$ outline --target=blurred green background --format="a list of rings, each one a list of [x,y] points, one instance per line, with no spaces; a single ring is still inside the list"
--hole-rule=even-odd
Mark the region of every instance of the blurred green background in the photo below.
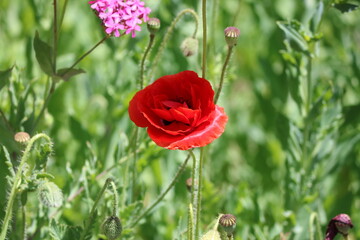
[[[208,65],[207,78],[215,87],[218,83],[227,48],[222,31],[229,26],[239,27],[241,33],[227,73],[225,85],[218,104],[224,107],[229,119],[224,134],[210,145],[204,167],[204,180],[202,210],[202,233],[212,227],[219,213],[231,213],[237,217],[236,239],[280,239],[319,239],[315,236],[317,220],[324,235],[329,219],[340,213],[349,213],[355,227],[351,232],[351,239],[360,238],[360,159],[359,155],[360,127],[360,16],[358,10],[343,13],[331,5],[341,2],[310,0],[297,1],[283,0],[208,0]],[[111,176],[117,181],[120,195],[120,214],[123,224],[138,215],[143,206],[148,206],[168,183],[186,156],[184,152],[161,149],[149,140],[144,130],[140,131],[140,144],[136,169],[136,194],[131,205],[126,187],[129,181],[127,151],[133,128],[127,113],[128,102],[136,91],[140,60],[150,39],[144,23],[141,30],[134,39],[129,36],[108,39],[78,65],[86,72],[58,85],[43,118],[35,131],[47,133],[54,141],[54,152],[46,170],[55,176],[55,182],[63,191],[65,200],[84,185],[85,191],[70,201],[65,202],[59,210],[39,207],[36,193],[29,194],[27,222],[29,239],[49,239],[49,222],[40,219],[51,219],[64,225],[79,226],[86,219],[95,198],[107,177]],[[0,108],[12,127],[0,119],[0,143],[8,149],[15,162],[22,147],[13,141],[13,132],[29,130],[29,124],[39,113],[49,86],[49,78],[41,71],[32,46],[36,30],[42,39],[52,45],[52,31],[53,13],[52,0],[1,0],[0,5],[0,71],[14,66],[10,79],[0,91]],[[187,58],[182,55],[180,45],[185,38],[191,36],[194,28],[193,18],[187,15],[178,23],[158,66],[152,65],[152,61],[167,29],[176,15],[185,8],[192,8],[201,15],[201,1],[185,0],[150,0],[145,2],[152,10],[151,16],[161,19],[161,29],[155,39],[155,45],[146,64],[148,70],[155,68],[155,78],[185,70],[201,71],[201,53]],[[123,239],[186,239],[187,208],[190,198],[184,183],[191,173],[190,165],[163,202],[134,229],[124,229]],[[103,28],[86,1],[68,1],[59,36],[57,61],[59,68],[69,66],[104,36]],[[288,36],[278,25],[289,20],[298,20],[302,36],[320,37],[319,41],[312,43],[312,71],[310,111],[306,113],[306,78],[309,72],[307,57],[292,40],[284,41]],[[0,209],[4,209],[6,192],[4,152],[0,150]],[[110,213],[110,194],[102,204],[94,231],[94,239],[99,239],[101,221]],[[317,30],[311,27],[315,15],[321,19]],[[323,5],[323,14],[316,15],[321,1]],[[9,239],[21,239],[16,233],[12,233]],[[65,1],[59,2],[59,13],[63,9]],[[16,218],[21,219],[19,212],[12,224],[16,228]],[[102,177],[95,177],[112,166]],[[201,48],[201,28],[198,33]],[[305,130],[308,137],[304,144]]]

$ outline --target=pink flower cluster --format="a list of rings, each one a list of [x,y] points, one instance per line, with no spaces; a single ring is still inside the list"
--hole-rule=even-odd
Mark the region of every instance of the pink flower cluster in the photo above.
[[[91,4],[91,8],[95,10],[98,16],[103,22],[107,34],[112,34],[116,37],[119,37],[121,35],[119,30],[125,30],[125,34],[132,34],[132,37],[135,37],[135,31],[141,31],[139,24],[143,23],[141,19],[145,22],[148,20],[148,16],[151,11],[151,9],[147,7],[144,7],[145,3],[139,0],[93,0],[88,2]]]

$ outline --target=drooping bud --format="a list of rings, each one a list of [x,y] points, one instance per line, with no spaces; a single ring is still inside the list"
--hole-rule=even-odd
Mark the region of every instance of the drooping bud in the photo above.
[[[330,240],[334,239],[337,234],[338,233],[339,233],[344,236],[347,236],[350,229],[351,228],[353,228],[353,225],[350,218],[347,214],[340,214],[331,219],[331,220],[328,225],[326,233],[325,240]]]
[[[118,238],[121,234],[122,230],[122,225],[120,219],[116,216],[110,216],[109,218],[108,216],[102,225],[102,230],[103,232],[109,240],[114,240]]]
[[[159,19],[157,18],[150,18],[147,23],[147,28],[150,33],[150,34],[155,35],[160,28],[161,24]]]
[[[26,132],[17,132],[14,136],[14,140],[17,142],[21,143],[25,143],[30,140],[30,135]]]
[[[220,217],[219,222],[220,225],[227,234],[229,236],[231,236],[233,233],[236,227],[236,217],[234,215],[230,214],[225,214]]]
[[[61,190],[55,183],[47,181],[45,181],[39,186],[38,191],[38,195],[40,202],[46,206],[51,207],[59,207],[62,205],[63,199],[63,195]]]
[[[190,38],[187,38],[182,42],[181,47],[182,53],[187,57],[191,56],[197,53],[198,49],[198,40],[192,37],[188,37]]]
[[[214,230],[211,230],[209,231],[204,235],[201,237],[201,240],[221,240],[220,233],[218,231]]]
[[[225,39],[229,47],[231,47],[236,46],[237,42],[237,40],[240,34],[240,30],[238,28],[234,27],[228,27],[224,30],[225,38]]]
[[[188,178],[186,181],[186,184],[187,190],[191,192],[192,186],[192,178]]]

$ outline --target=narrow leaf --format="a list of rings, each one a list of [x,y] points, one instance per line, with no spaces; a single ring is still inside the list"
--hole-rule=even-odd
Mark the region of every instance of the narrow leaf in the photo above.
[[[277,23],[281,30],[282,29],[286,35],[286,37],[294,41],[303,51],[307,50],[308,47],[306,42],[305,40],[299,32],[298,26],[296,26],[297,22],[284,22],[278,21]]]
[[[79,74],[84,73],[85,73],[85,71],[81,69],[75,69],[66,68],[62,69],[59,69],[56,75],[60,78],[64,80],[65,81],[67,81],[72,77]]]
[[[37,31],[36,30],[34,41],[34,48],[36,56],[36,58],[41,68],[47,75],[52,76],[56,73],[54,72],[53,53],[53,48],[45,42],[41,40]]]
[[[345,13],[350,12],[356,10],[359,6],[355,4],[347,3],[343,2],[345,3],[341,3],[333,4],[332,6],[337,9],[342,13]]]
[[[0,90],[5,86],[8,84],[11,74],[12,70],[14,66],[12,66],[12,67],[6,70],[2,71],[0,71]]]

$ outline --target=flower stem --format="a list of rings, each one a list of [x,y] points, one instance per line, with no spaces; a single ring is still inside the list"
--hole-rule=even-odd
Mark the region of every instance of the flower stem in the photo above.
[[[21,181],[22,172],[24,164],[26,163],[30,155],[30,152],[32,147],[37,140],[43,138],[51,144],[51,140],[46,134],[40,133],[31,138],[28,143],[26,147],[17,170],[10,193],[8,202],[7,203],[5,216],[3,221],[2,228],[0,236],[0,240],[5,240],[7,232],[9,222],[12,216],[12,210],[14,202],[16,198],[17,192],[17,188],[18,188]]]
[[[200,150],[200,158],[197,160],[193,152],[189,151],[193,159],[192,180],[192,189],[191,196],[193,208],[194,222],[193,230],[192,235],[193,239],[198,239],[199,233],[201,202],[201,197],[202,175],[202,164],[204,156],[204,148],[203,146]]]
[[[115,181],[111,181],[110,183],[112,188],[114,200],[113,198],[113,209],[112,216],[118,216],[118,195],[116,186],[114,182]]]
[[[155,35],[154,34],[150,34],[150,38],[149,43],[142,58],[141,64],[140,67],[140,79],[139,83],[140,89],[143,89],[144,85],[144,70],[145,62],[146,58],[150,51],[154,42]]]
[[[184,170],[190,158],[190,153],[185,160],[176,173],[174,177],[167,187],[157,198],[147,209],[130,224],[129,228],[132,228],[145,216],[162,200],[175,184],[178,178]]]
[[[80,240],[84,240],[88,232],[93,221],[95,217],[95,213],[98,205],[105,191],[110,183],[114,181],[110,178],[108,178],[105,183],[103,187],[97,197],[96,201],[95,201],[90,213],[90,215],[86,220],[85,224],[84,229],[80,237]]]
[[[302,161],[306,168],[309,167],[308,145],[308,141],[310,132],[310,124],[309,120],[311,102],[312,98],[312,86],[311,88],[312,82],[311,76],[312,68],[312,60],[311,56],[308,56],[307,71],[307,77],[306,88],[307,88],[306,92],[307,92],[305,104],[304,127],[303,137],[302,154]]]
[[[219,85],[215,95],[214,101],[215,105],[219,99],[223,84],[224,84],[224,81],[226,69],[229,64],[229,63],[233,48],[233,46],[229,46],[228,49],[228,53],[227,53],[225,61],[221,71],[221,73]]]
[[[73,63],[74,64],[63,73],[62,74],[63,76],[67,74],[70,71],[81,61],[88,55],[96,48],[107,39],[112,35],[107,35],[97,43],[89,50],[80,57],[77,61]]]
[[[177,23],[186,13],[190,13],[194,18],[195,22],[195,29],[193,35],[194,39],[196,35],[199,23],[199,19],[197,14],[194,10],[190,9],[184,9],[178,14],[172,22],[165,35],[158,50],[153,62],[152,66],[153,66],[150,72],[150,78],[149,76],[150,82],[155,73],[155,69],[157,68],[159,60],[172,33]]]
[[[193,223],[194,225],[193,216],[193,208],[191,203],[190,202],[188,209],[188,221],[187,238],[189,240],[193,240]]]
[[[225,73],[230,59],[232,54],[233,46],[229,46],[228,48],[228,52],[223,66],[222,69],[219,85],[214,98],[214,103],[216,104],[219,98],[223,85]]]
[[[54,46],[53,63],[54,63],[53,68],[53,72],[56,72],[56,67],[57,47],[58,32],[57,21],[57,0],[53,0],[54,21],[53,22],[53,41]]]
[[[203,44],[202,61],[202,78],[205,78],[206,76],[206,60],[207,42],[207,28],[206,11],[206,0],[202,0],[202,14],[203,32]]]

